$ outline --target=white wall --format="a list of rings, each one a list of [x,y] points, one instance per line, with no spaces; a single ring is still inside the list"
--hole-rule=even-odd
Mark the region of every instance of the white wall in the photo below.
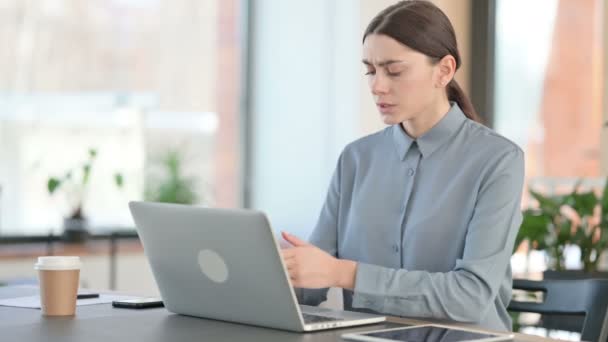
[[[293,1],[261,0],[250,3],[253,7],[251,95],[253,132],[251,194],[252,206],[268,213],[275,230],[287,230],[306,238],[316,222],[338,155],[346,143],[356,139],[359,115],[358,101],[360,52],[358,6],[353,6],[354,1],[348,0],[327,1],[323,0]]]
[[[602,126],[601,135],[601,146],[600,150],[601,156],[601,174],[605,176],[608,175],[608,126],[604,123],[608,123],[608,1],[604,0],[602,4],[603,6],[603,52],[602,50],[603,58],[603,95],[603,119],[604,125]]]

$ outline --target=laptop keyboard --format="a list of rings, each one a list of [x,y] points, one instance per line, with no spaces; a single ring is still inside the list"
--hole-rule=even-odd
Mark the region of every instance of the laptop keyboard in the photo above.
[[[330,317],[326,316],[309,314],[303,313],[303,318],[305,323],[307,324],[323,322],[339,321],[343,321],[345,319],[341,318]]]

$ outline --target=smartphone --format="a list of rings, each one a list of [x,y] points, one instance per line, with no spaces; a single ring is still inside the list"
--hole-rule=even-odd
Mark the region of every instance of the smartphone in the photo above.
[[[161,299],[157,298],[137,298],[133,299],[120,300],[112,301],[112,306],[119,308],[126,308],[137,309],[150,308],[163,307],[164,305]]]

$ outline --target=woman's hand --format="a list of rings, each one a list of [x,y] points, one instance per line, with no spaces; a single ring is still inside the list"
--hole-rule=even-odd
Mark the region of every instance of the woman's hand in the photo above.
[[[354,282],[356,271],[356,265],[355,261],[337,259],[319,248],[283,231],[282,233],[283,239],[293,246],[286,248],[281,251],[284,262],[286,266],[293,286],[301,288],[316,288],[339,287],[351,289],[354,287]]]

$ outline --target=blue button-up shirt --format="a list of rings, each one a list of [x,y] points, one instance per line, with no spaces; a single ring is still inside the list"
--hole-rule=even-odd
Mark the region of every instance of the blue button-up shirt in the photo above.
[[[520,204],[524,175],[524,154],[518,146],[486,127],[466,118],[458,105],[453,103],[448,113],[424,135],[415,140],[408,136],[400,125],[395,125],[351,143],[341,153],[319,220],[309,241],[337,258],[358,261],[354,291],[343,290],[344,305],[347,310],[371,311],[385,314],[469,323],[484,328],[499,330],[511,330],[511,321],[506,309],[511,297],[512,280],[510,262],[516,235],[522,220]],[[300,302],[315,306],[325,300],[327,290],[298,290]]]

